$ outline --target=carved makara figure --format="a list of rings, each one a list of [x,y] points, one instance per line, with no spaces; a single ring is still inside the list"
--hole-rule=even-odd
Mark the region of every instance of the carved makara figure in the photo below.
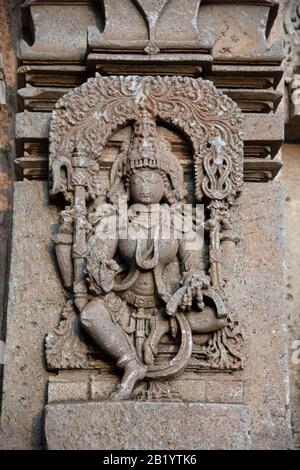
[[[74,125],[66,102],[59,104],[69,125],[67,143],[63,149],[57,137],[55,123],[52,128],[52,173],[54,194],[62,192],[70,203],[61,214],[62,223],[56,238],[56,252],[65,287],[73,289],[75,305],[79,311],[81,325],[101,350],[105,351],[124,372],[121,382],[111,395],[111,399],[129,399],[137,382],[143,379],[164,379],[173,377],[185,369],[191,357],[193,348],[193,335],[197,336],[198,344],[206,344],[212,336],[227,327],[227,311],[224,297],[222,273],[222,240],[236,241],[231,234],[228,210],[241,186],[241,138],[237,128],[240,124],[239,112],[230,100],[219,93],[209,100],[208,93],[215,90],[207,81],[177,78],[97,77],[87,84],[87,99],[90,89],[92,102],[87,102],[85,107],[79,103],[81,125]],[[201,226],[196,208],[186,204],[186,191],[183,167],[173,152],[170,143],[158,133],[157,122],[158,117],[179,126],[191,140],[195,149],[194,164],[195,199],[204,203],[204,218]],[[122,145],[109,171],[109,184],[105,186],[101,177],[101,153],[114,129],[128,123],[132,126],[129,145]],[[165,337],[174,347],[172,358],[162,361],[159,357],[159,347]],[[90,134],[80,135],[84,126],[90,129],[98,118],[102,123],[101,136],[93,140]],[[101,94],[103,108],[91,114],[88,108],[97,104],[91,85]],[[230,122],[226,123],[212,107],[218,107],[220,95],[223,100],[223,113],[230,112]],[[207,116],[201,117],[201,112],[207,105]],[[191,112],[184,117],[186,109]],[[210,116],[212,123],[207,125]],[[99,148],[95,151],[98,140]]]

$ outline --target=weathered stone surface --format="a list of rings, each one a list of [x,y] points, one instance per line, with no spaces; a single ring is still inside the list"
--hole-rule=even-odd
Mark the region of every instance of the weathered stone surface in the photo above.
[[[221,381],[215,380],[211,380],[206,383],[206,394],[208,402],[217,403],[243,403],[243,381],[239,381],[225,380]]]
[[[282,97],[282,93],[277,90],[260,90],[238,89],[224,88],[221,90],[236,102],[242,111],[251,112],[265,112],[276,111],[278,105]],[[29,111],[52,111],[57,100],[70,90],[66,87],[37,87],[27,84],[27,86],[18,90],[18,94],[24,101],[25,108]],[[182,73],[182,66],[181,63],[178,67],[177,74]]]
[[[88,44],[91,49],[100,50],[118,50],[123,52],[127,49],[140,52],[145,52],[150,55],[157,55],[161,50],[175,49],[199,50],[208,49],[212,46],[210,28],[202,28],[199,32],[197,22],[201,0],[153,0],[149,1],[139,0],[133,2],[129,0],[123,0],[122,4],[113,0],[104,0],[104,4],[106,16],[109,20],[105,26],[104,32],[100,32],[99,29],[93,27],[89,28]]]
[[[245,115],[244,139],[246,143],[260,143],[262,142],[273,146],[272,156],[277,153],[280,145],[283,141],[284,135],[283,119],[284,119],[283,113],[277,112],[279,113],[271,114],[272,115],[266,114],[250,113]]]
[[[215,379],[203,373],[201,377],[196,374],[185,373],[181,378],[175,378],[172,382],[172,391],[179,393],[183,401],[205,403],[244,404],[244,382],[219,373]],[[80,401],[98,401],[107,399],[118,381],[117,377],[113,375],[109,375],[93,373],[88,373],[88,371],[77,372],[73,373],[69,371],[54,377],[50,377],[48,382],[47,395],[48,403],[57,402]],[[139,386],[137,392],[140,393],[141,387]]]
[[[284,10],[285,48],[286,49],[285,70],[285,82],[287,87],[286,106],[286,122],[286,141],[298,141],[300,137],[300,54],[300,0],[283,0]]]
[[[4,369],[2,411],[1,422],[0,447],[29,449],[39,447],[41,443],[42,412],[45,400],[46,386],[46,379],[49,375],[45,370],[43,358],[45,332],[57,323],[63,301],[63,293],[56,269],[55,261],[51,252],[51,233],[55,226],[57,215],[57,209],[48,207],[47,184],[39,182],[24,182],[15,183],[14,194],[14,208],[11,268],[9,280],[9,298],[7,314],[6,362]]]
[[[72,381],[69,377],[69,379],[50,377],[48,384],[48,391],[47,395],[48,403],[61,401],[68,400],[86,400],[89,398],[90,384],[91,380],[88,378],[86,380],[78,378]]]
[[[109,73],[117,73],[116,68],[121,72],[122,66],[126,67],[127,73],[143,73],[147,70],[148,74],[175,73],[174,65],[181,68],[180,75],[195,74],[202,70],[202,64],[205,69],[209,69],[213,58],[210,54],[212,46],[210,26],[206,25],[199,30],[197,22],[200,13],[201,0],[153,0],[149,1],[137,0],[126,0],[119,2],[112,0],[103,0],[106,19],[104,30],[99,31],[99,27],[88,27],[88,42],[90,53],[87,59],[88,65]]]
[[[45,113],[39,112],[32,113],[25,111],[25,112],[17,114],[16,119],[16,139],[21,140],[26,140],[30,141],[32,140],[47,139],[49,134],[51,115],[50,113]]]
[[[134,450],[145,449],[167,450],[225,449],[250,449],[250,419],[248,407],[240,405],[206,405],[193,403],[131,402],[104,402],[80,404],[59,404],[47,405],[45,412],[45,436],[48,449],[53,450],[81,449],[85,450],[114,449],[130,449]]]
[[[242,381],[244,385],[243,403],[248,406],[251,417],[251,428],[252,448],[286,448],[290,446],[289,429],[287,354],[284,300],[282,296],[283,280],[282,195],[279,183],[257,184],[247,183],[242,197],[238,200],[234,220],[237,229],[241,231],[242,239],[237,246],[237,257],[232,266],[234,280],[227,285],[226,292],[232,309],[238,313],[244,330],[246,362],[244,371],[234,372],[233,381]],[[45,372],[42,360],[44,335],[57,323],[63,300],[59,277],[54,267],[54,259],[48,252],[51,228],[57,219],[56,210],[47,206],[47,184],[22,182],[16,184],[15,203],[13,257],[8,324],[8,336],[9,352],[5,375],[3,409],[1,447],[30,448],[33,440],[36,447],[41,435],[40,418],[45,401],[46,384],[49,374]],[[102,393],[97,377],[92,385],[93,398],[98,400]],[[56,388],[56,396],[52,395],[53,400],[62,400],[65,392]],[[206,390],[206,400],[222,400],[207,393],[211,388]],[[85,396],[86,385],[81,385],[80,392],[78,398]],[[219,377],[224,384],[228,379]],[[209,445],[215,445],[213,439]]]
[[[300,227],[299,223],[300,203],[300,146],[288,144],[283,146],[283,155],[284,165],[282,174],[282,178],[285,189],[286,198],[285,207],[286,243],[285,259],[286,267],[287,304],[288,314],[289,341],[290,392],[291,394],[292,426],[294,445],[296,448],[300,448],[300,326],[300,288],[299,277],[300,255]]]
[[[284,138],[284,117],[282,113],[278,112],[274,114],[262,113],[243,113],[244,126],[243,135],[245,146],[244,175],[245,180],[250,181],[266,180],[274,178],[282,166],[280,160],[273,160],[268,157],[275,157]],[[42,143],[47,142],[49,135],[49,130],[51,114],[46,112],[30,112],[26,111],[17,115],[16,120],[16,137],[18,142],[35,142]],[[18,158],[16,162],[19,170],[17,175],[24,173],[25,176],[45,177],[46,155],[38,158],[22,157]]]
[[[244,140],[247,142],[270,142],[268,141],[282,142],[284,136],[283,121],[283,117],[282,113],[271,114],[247,113],[243,115],[244,123]],[[51,118],[51,113],[43,112],[24,112],[18,114],[16,118],[16,138],[19,140],[37,140],[48,139],[49,135],[49,130]]]
[[[27,21],[32,21],[34,33],[28,43],[24,38],[20,44],[20,54],[24,62],[34,60],[38,62],[52,61],[79,62],[83,60],[85,56],[87,47],[87,30],[88,26],[99,25],[100,28],[103,23],[103,17],[99,1],[99,8],[95,7],[95,2],[90,1],[79,3],[81,2],[46,2],[26,2],[22,7],[26,7]],[[33,41],[32,45],[29,43]]]
[[[16,73],[16,43],[19,36],[20,0],[12,0],[8,2],[0,1],[0,340],[4,339],[5,329],[5,316],[7,285],[7,274],[9,258],[12,205],[12,181],[14,177],[13,172],[12,163],[15,156],[14,145],[14,128],[13,123],[16,110],[16,84],[17,80]],[[0,365],[0,382],[2,373]]]
[[[237,311],[242,322],[246,347],[246,357],[245,368],[241,375],[244,382],[244,401],[251,409],[251,433],[252,447],[259,449],[285,449],[291,445],[289,402],[288,362],[287,310],[283,294],[285,282],[284,277],[284,227],[283,223],[284,201],[281,184],[277,181],[263,184],[251,183],[246,185],[242,196],[236,204],[234,220],[242,234],[236,249],[236,256],[232,268],[230,279],[226,287],[226,293],[231,310]]]
[[[254,2],[248,2],[254,4],[240,5],[237,13],[236,5],[229,1],[222,5],[205,5],[200,9],[199,22],[199,29],[207,28],[207,24],[212,27],[213,45],[213,55],[216,62],[252,62],[257,65],[260,63],[280,63],[283,58],[283,41],[278,41],[270,46],[266,41],[270,6],[263,2],[261,6]],[[243,30],[243,34],[239,33]]]
[[[121,27],[111,28],[111,15],[106,20],[106,30],[102,35],[104,15],[99,2],[71,0],[61,2],[37,0],[25,2],[24,18],[31,16],[35,36],[29,39],[29,30],[21,45],[23,85],[33,84],[38,89],[22,91],[26,110],[49,111],[61,93],[81,84],[97,70],[120,74],[131,73],[124,52],[126,42],[135,38],[142,42],[127,47],[131,67],[141,45],[146,47],[138,67],[141,74],[166,73],[208,77],[220,88],[227,89],[229,94],[245,111],[245,153],[244,180],[251,181],[272,178],[281,167],[280,154],[273,160],[283,140],[282,115],[272,113],[281,97],[274,91],[281,76],[282,45],[269,35],[278,2],[274,0],[208,1],[192,0],[195,8],[200,4],[198,24],[186,15],[179,24],[179,18],[162,22],[157,29],[157,37],[168,53],[158,53],[156,44],[151,42],[143,15],[138,15],[138,23],[129,15],[128,24],[133,20],[132,30],[128,30],[125,20],[120,14]],[[213,430],[220,416],[219,425],[229,432],[225,446],[237,445],[249,446],[248,431],[254,448],[286,448],[290,446],[287,357],[287,342],[284,294],[282,235],[282,196],[280,184],[246,184],[244,194],[236,203],[234,221],[237,232],[242,234],[234,260],[226,266],[226,293],[230,309],[236,312],[244,330],[245,370],[232,373],[204,374],[188,381],[185,376],[175,382],[186,401],[213,402],[209,406],[199,403],[178,405],[179,414],[191,406],[192,425],[200,420],[201,426],[192,436],[187,433],[190,442],[208,448],[220,446],[210,429],[208,410],[212,410]],[[50,207],[41,186],[25,183],[16,187],[15,223],[8,314],[8,360],[5,371],[1,447],[12,448],[35,448],[41,445],[41,413],[46,400],[46,388],[49,376],[42,361],[44,335],[55,326],[64,300],[54,258],[47,250],[51,244],[49,236],[56,221],[56,210]],[[49,113],[24,113],[17,118],[17,135],[20,177],[46,178]],[[78,373],[67,371],[50,381],[48,390],[50,402],[73,400],[100,400],[114,386],[112,378],[101,381],[101,374],[92,377],[84,370]],[[141,427],[148,424],[157,438],[150,411],[141,417],[142,406],[163,410],[172,423],[177,403],[125,403],[123,415],[135,419],[140,417]],[[185,40],[199,39],[200,31],[203,49],[209,47],[210,35],[214,43],[213,51],[203,50],[202,55],[168,50],[168,38],[182,46]],[[290,342],[298,336],[298,286],[288,280],[291,331]],[[51,424],[57,415],[61,421],[64,410],[71,406],[70,421],[65,420],[64,427],[79,415],[79,406],[64,403],[51,408]],[[13,64],[5,67],[8,102],[12,102],[15,77],[12,73],[14,59],[13,54],[7,54],[4,60]],[[297,237],[292,239],[288,252],[289,274],[297,280]],[[290,192],[294,196],[289,208],[290,237],[294,236],[297,181]],[[134,12],[138,3],[150,8],[163,4],[163,0],[125,1]],[[292,363],[292,398],[298,395],[298,367]],[[78,447],[78,429],[74,425],[74,435],[63,427],[72,440],[70,445]],[[118,50],[106,41],[108,32],[121,42]],[[110,412],[112,416],[120,416],[121,405],[115,402]],[[102,3],[117,7],[116,18],[120,12],[119,2],[108,0]],[[296,403],[292,422],[296,430],[299,422]],[[132,437],[121,436],[121,443],[136,445]],[[86,56],[88,36],[95,53]],[[6,9],[21,5],[21,1],[6,2]],[[62,439],[54,424],[50,437]],[[89,417],[93,406],[101,408],[103,404],[87,403]],[[294,98],[299,87],[295,79],[291,88]],[[173,0],[168,4],[182,8],[184,2]],[[110,430],[104,437],[107,441],[115,442]],[[173,68],[163,70],[163,63],[173,62]],[[240,403],[224,408],[219,402]],[[184,437],[178,437],[177,443],[185,448]],[[240,428],[236,417],[241,414],[243,423]],[[0,175],[0,183],[8,184],[7,178]],[[101,418],[93,418],[96,430]],[[139,434],[135,439],[137,445],[142,445]],[[184,432],[189,424],[183,417]],[[97,440],[85,444],[97,446]],[[5,115],[0,125],[10,119]],[[162,17],[171,18],[167,10]],[[164,421],[162,428],[169,432]],[[292,112],[297,113],[296,102]],[[8,138],[4,144],[12,145]],[[292,170],[288,178],[295,177]],[[1,258],[6,255],[4,247]]]

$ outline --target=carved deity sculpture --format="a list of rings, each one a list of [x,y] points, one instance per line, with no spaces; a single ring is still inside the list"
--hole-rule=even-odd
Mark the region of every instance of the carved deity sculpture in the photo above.
[[[61,214],[62,223],[55,241],[58,263],[65,286],[72,290],[81,325],[100,350],[112,358],[123,372],[121,382],[111,395],[111,399],[129,399],[137,382],[146,379],[169,379],[183,372],[192,357],[194,340],[204,346],[229,325],[222,273],[222,241],[236,242],[229,224],[229,209],[235,197],[241,189],[242,177],[242,149],[240,131],[240,116],[237,107],[208,82],[177,77],[116,77],[104,78],[97,76],[76,92],[72,92],[60,101],[54,114],[51,135],[52,194],[63,193],[68,204]],[[187,192],[183,167],[168,141],[158,131],[159,121],[177,127],[191,140],[194,152],[194,200],[203,203],[203,220],[201,225],[195,205],[186,205]],[[101,154],[113,132],[124,125],[131,126],[131,136],[127,145],[123,144],[111,166],[106,184],[102,176]],[[162,360],[159,354],[160,344],[167,338],[173,352],[169,358]]]

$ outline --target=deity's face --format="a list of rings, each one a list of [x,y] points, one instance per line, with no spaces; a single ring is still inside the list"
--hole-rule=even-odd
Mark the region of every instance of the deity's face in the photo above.
[[[164,192],[164,181],[162,176],[158,170],[147,168],[143,168],[137,170],[130,178],[130,193],[132,198],[135,203],[147,204],[156,204],[160,202],[163,196]]]

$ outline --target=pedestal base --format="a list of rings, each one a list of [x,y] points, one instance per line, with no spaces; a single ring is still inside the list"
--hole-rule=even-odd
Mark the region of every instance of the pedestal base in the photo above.
[[[45,407],[45,436],[48,449],[55,450],[101,450],[137,450],[141,449],[170,450],[185,449],[189,450],[204,449],[249,449],[251,445],[249,434],[250,426],[250,418],[247,406],[239,405],[159,402],[114,402],[104,401],[67,404],[50,404]]]

